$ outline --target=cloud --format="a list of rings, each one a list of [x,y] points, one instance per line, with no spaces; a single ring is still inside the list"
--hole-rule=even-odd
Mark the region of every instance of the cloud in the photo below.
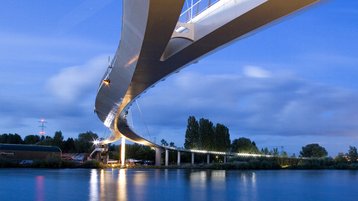
[[[74,66],[64,68],[57,74],[51,77],[48,81],[47,88],[50,93],[62,101],[68,102],[72,102],[79,99],[89,89],[94,89],[99,83],[100,79],[105,72],[107,66],[107,60],[106,56],[99,56],[91,60],[84,65]]]
[[[244,67],[244,75],[248,77],[257,78],[267,78],[271,77],[271,73],[268,71],[256,66],[248,66]]]
[[[84,38],[70,37],[57,37],[49,35],[35,35],[0,31],[0,58],[4,64],[6,62],[13,62],[19,65],[19,69],[26,64],[27,68],[29,64],[35,67],[39,64],[34,65],[35,62],[45,63],[51,62],[55,65],[77,61],[85,55],[95,51],[97,55],[99,51],[105,52],[110,49],[108,45]]]
[[[354,103],[358,102],[358,91],[349,90],[316,83],[294,77],[285,77],[259,70],[249,76],[227,74],[215,75],[206,75],[187,72],[166,80],[165,84],[159,83],[157,87],[148,91],[140,100],[143,115],[152,132],[160,132],[171,127],[175,129],[181,128],[180,138],[185,131],[186,121],[189,115],[208,118],[215,122],[223,123],[229,127],[233,136],[248,135],[300,136],[356,136],[358,132],[358,106]],[[267,79],[256,79],[261,77],[264,73]]]
[[[62,18],[59,23],[58,28],[59,32],[65,32],[72,29],[89,18],[94,15],[114,1],[112,0],[103,0],[99,1],[95,0],[84,0],[80,5],[76,7]]]
[[[20,79],[16,82],[5,85],[0,92],[1,94],[0,105],[4,106],[0,111],[0,123],[1,133],[18,133],[23,135],[34,134],[38,132],[38,119],[45,118],[48,122],[46,131],[49,135],[53,135],[55,131],[61,130],[66,137],[76,137],[78,133],[90,130],[97,132],[101,135],[104,129],[104,126],[93,111],[96,94],[99,82],[105,71],[107,66],[107,56],[97,56],[82,65],[65,67],[57,73],[53,74],[46,80],[40,79],[36,82],[23,81]],[[39,85],[39,83],[44,82],[44,84]],[[24,77],[27,75],[22,72]]]

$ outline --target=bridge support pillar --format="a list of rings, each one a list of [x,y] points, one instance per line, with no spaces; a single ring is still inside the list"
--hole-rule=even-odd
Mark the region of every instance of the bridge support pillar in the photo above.
[[[155,148],[155,166],[161,166],[161,150],[162,152],[161,148]]]
[[[224,155],[224,163],[227,163],[227,157],[228,156]]]
[[[191,154],[191,164],[194,165],[195,157],[194,159],[195,156],[193,152]]]
[[[181,162],[181,153],[179,150],[177,153],[177,165],[179,166]]]
[[[210,154],[207,154],[207,164],[210,164]]]
[[[169,154],[168,151],[169,153],[168,149],[165,149],[165,166],[168,166],[169,162]]]
[[[125,139],[123,136],[121,139],[121,166],[124,167],[125,165]]]

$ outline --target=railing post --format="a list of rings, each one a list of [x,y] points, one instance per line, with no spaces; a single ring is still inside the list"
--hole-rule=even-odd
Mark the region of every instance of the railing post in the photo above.
[[[190,22],[193,18],[193,10],[194,0],[191,0],[190,14]]]

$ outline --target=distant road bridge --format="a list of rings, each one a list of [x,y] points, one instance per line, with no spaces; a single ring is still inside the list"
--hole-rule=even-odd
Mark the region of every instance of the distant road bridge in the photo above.
[[[191,64],[196,62],[204,56],[220,47],[241,38],[267,24],[318,1],[319,0],[186,0],[123,0],[123,11],[121,40],[115,56],[100,85],[95,103],[95,112],[106,127],[112,131],[112,135],[107,139],[100,142],[104,144],[116,141],[123,137],[143,145],[159,148],[163,147],[137,134],[127,123],[126,116],[131,105],[140,95],[168,76]]]

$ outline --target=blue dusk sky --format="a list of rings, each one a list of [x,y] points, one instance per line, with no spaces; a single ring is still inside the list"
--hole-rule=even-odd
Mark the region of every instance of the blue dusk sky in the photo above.
[[[222,123],[230,128],[231,139],[247,137],[255,141],[258,146],[271,148],[283,146],[289,153],[298,153],[302,146],[311,143],[318,143],[326,147],[330,155],[348,151],[349,145],[358,146],[358,0],[329,0],[311,7],[262,29],[211,54],[162,82],[143,96],[133,105],[129,116],[134,128],[148,138],[157,142],[163,138],[179,146],[183,145],[187,119],[189,115],[206,118],[216,123]],[[77,137],[78,133],[92,130],[102,137],[107,137],[110,133],[93,112],[96,93],[101,78],[106,70],[109,56],[113,56],[119,43],[121,30],[121,0],[79,0],[63,1],[27,0],[1,0],[0,12],[0,133],[17,133],[24,137],[30,134],[37,134],[40,130],[38,121],[42,118],[47,119],[46,132],[52,136],[57,129],[62,131],[65,137]]]

